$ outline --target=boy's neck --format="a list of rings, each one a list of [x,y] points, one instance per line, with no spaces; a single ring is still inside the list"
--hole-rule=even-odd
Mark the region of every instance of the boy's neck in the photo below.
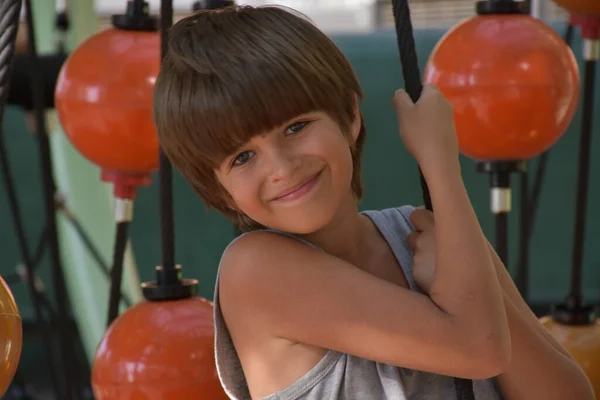
[[[331,223],[319,231],[302,236],[307,240],[319,247],[328,253],[360,267],[364,264],[368,262],[371,234],[373,230],[367,217],[360,214],[355,200],[352,196],[340,208]]]

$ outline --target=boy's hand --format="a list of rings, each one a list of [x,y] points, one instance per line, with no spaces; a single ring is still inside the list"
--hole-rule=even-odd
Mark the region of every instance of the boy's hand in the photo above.
[[[452,105],[434,85],[425,85],[417,103],[413,103],[408,94],[402,89],[397,90],[392,101],[398,118],[401,138],[408,151],[412,154],[420,165],[438,162],[451,161],[458,158],[459,149],[454,122]]]
[[[419,287],[426,292],[429,293],[431,285],[433,281],[436,263],[436,254],[435,227],[433,213],[423,208],[416,208],[410,215],[411,222],[415,229],[407,238],[409,247],[413,252],[413,264],[412,269],[414,278]]]

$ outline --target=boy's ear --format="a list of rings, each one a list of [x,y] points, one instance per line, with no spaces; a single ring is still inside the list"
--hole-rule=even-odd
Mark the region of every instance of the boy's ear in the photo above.
[[[361,128],[362,124],[362,116],[360,111],[358,95],[354,95],[354,106],[353,119],[351,127],[351,132],[353,143],[357,141]]]

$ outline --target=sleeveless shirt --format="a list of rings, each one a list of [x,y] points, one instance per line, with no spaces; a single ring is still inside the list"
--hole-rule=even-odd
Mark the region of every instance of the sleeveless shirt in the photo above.
[[[294,383],[285,389],[262,398],[261,400],[456,400],[453,377],[451,377],[393,366],[330,350],[312,369]],[[227,395],[233,400],[251,400],[242,367],[221,312],[218,293],[219,289],[219,274],[217,277],[214,299],[215,351],[217,369],[220,381]],[[403,270],[411,290],[419,291],[412,275],[412,252],[407,246],[406,238],[414,229],[410,223],[409,216],[414,209],[411,205],[377,211],[365,211],[361,213],[370,218],[389,245]],[[476,400],[500,400],[501,396],[497,389],[493,379],[472,381]],[[316,246],[298,237],[282,232],[277,232],[294,238],[312,247]]]

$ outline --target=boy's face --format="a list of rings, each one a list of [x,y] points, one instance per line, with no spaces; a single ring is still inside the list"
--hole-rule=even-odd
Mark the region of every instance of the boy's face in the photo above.
[[[265,226],[292,233],[305,234],[314,232],[329,224],[342,204],[352,198],[351,183],[353,166],[349,141],[336,122],[325,113],[314,112],[302,115],[273,130],[254,137],[247,144],[225,159],[216,172],[217,177],[235,202],[230,206]],[[351,127],[351,140],[356,140],[360,127],[360,117]]]

